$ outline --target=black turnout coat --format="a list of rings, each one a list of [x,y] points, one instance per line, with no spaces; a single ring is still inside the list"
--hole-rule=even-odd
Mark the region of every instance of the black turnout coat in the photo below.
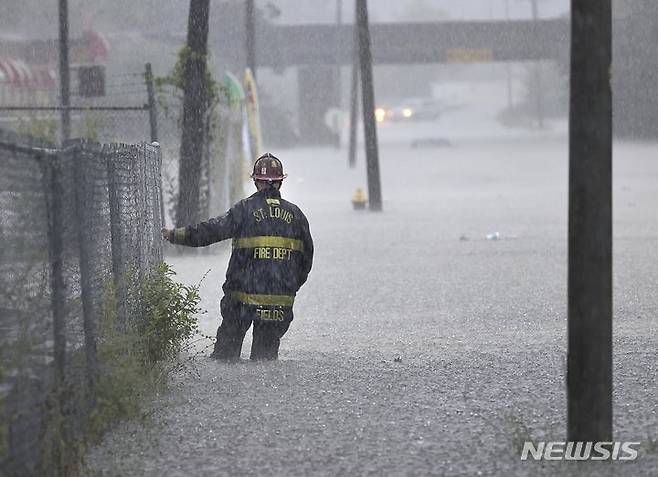
[[[172,243],[196,247],[202,247],[231,238],[233,248],[223,288],[225,293],[246,304],[261,306],[292,306],[295,294],[306,281],[312,266],[314,248],[307,218],[296,205],[281,198],[279,190],[267,189],[256,193],[237,203],[223,215],[198,224],[176,229],[171,239]]]

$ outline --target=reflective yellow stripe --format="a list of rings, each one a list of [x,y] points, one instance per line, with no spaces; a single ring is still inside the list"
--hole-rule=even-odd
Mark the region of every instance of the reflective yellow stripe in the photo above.
[[[294,239],[286,237],[272,236],[258,236],[252,237],[234,239],[233,244],[233,248],[241,249],[244,248],[269,247],[277,247],[299,251],[303,251],[303,242],[298,239]]]
[[[293,306],[294,300],[294,296],[284,295],[249,294],[235,291],[228,291],[227,295],[247,305],[266,306]]]
[[[186,237],[186,230],[185,226],[180,228],[176,228],[174,232],[174,240],[179,243],[185,241]]]

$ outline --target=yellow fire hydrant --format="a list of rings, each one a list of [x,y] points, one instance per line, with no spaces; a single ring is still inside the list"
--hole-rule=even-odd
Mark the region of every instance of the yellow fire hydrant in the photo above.
[[[354,210],[361,210],[365,209],[367,203],[367,199],[362,189],[363,188],[357,188],[353,197],[352,202]]]

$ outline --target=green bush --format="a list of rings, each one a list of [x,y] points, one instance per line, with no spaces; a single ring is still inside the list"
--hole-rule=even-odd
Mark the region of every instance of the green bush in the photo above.
[[[140,334],[144,341],[145,358],[149,363],[175,359],[189,340],[193,337],[198,330],[198,324],[195,315],[201,311],[198,307],[200,299],[198,286],[186,286],[174,281],[175,272],[164,262],[152,277],[146,280],[142,287],[142,298],[144,305],[144,315],[141,325]]]
[[[142,313],[131,326],[118,326],[116,296],[113,286],[108,287],[105,302],[105,309],[98,331],[98,358],[100,369],[96,390],[96,408],[92,426],[92,434],[99,435],[110,424],[120,419],[140,416],[144,397],[156,393],[164,387],[171,372],[176,369],[177,357],[198,330],[196,315],[200,298],[197,286],[186,286],[173,280],[175,273],[166,263],[162,263],[150,278],[146,279],[138,289],[141,293]]]

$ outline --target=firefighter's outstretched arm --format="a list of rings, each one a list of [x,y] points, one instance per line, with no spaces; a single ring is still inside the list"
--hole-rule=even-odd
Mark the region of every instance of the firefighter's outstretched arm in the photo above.
[[[235,214],[232,209],[223,215],[195,225],[191,225],[174,229],[162,229],[163,238],[174,244],[195,247],[203,247],[223,240],[234,236],[237,228]]]

